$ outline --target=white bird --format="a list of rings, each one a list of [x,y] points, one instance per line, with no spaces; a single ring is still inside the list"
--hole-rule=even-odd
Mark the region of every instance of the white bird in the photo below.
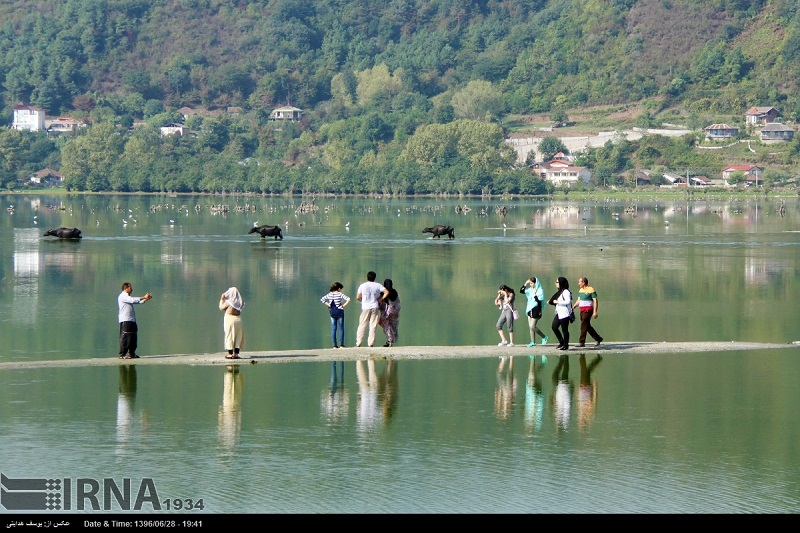
[[[255,221],[253,225],[253,227],[258,227],[258,221]]]
[[[123,219],[122,221],[123,225],[127,225],[128,224],[127,220]]]
[[[170,224],[174,224],[174,220],[171,219],[169,220]]]
[[[349,229],[350,223],[351,222],[347,222],[345,225],[346,228]]]

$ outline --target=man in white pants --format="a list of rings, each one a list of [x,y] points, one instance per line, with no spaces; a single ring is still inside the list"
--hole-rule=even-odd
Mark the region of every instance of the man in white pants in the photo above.
[[[367,275],[367,281],[363,283],[358,287],[356,299],[361,302],[361,311],[356,338],[356,347],[361,347],[363,340],[365,331],[369,326],[368,341],[368,346],[373,348],[376,331],[380,316],[379,302],[388,296],[389,291],[379,283],[375,282],[376,276],[376,272],[370,271]]]

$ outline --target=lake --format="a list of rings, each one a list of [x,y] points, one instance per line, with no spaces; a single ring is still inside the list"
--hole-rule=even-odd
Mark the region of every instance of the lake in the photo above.
[[[152,480],[160,503],[203,499],[203,508],[184,513],[609,513],[794,512],[800,502],[798,372],[795,349],[653,356],[571,352],[543,359],[535,348],[516,347],[501,359],[274,364],[234,367],[92,367],[0,371],[0,442],[6,452],[0,469],[7,478],[108,479]],[[517,289],[529,275],[540,277],[549,297],[558,276],[566,276],[575,291],[582,275],[598,290],[601,312],[593,324],[607,341],[743,341],[788,343],[797,340],[800,312],[795,305],[800,224],[797,199],[638,199],[544,200],[317,198],[312,206],[298,198],[3,195],[0,362],[117,357],[116,297],[123,281],[132,281],[134,295],[153,292],[154,300],[137,307],[140,355],[222,352],[222,316],[216,305],[223,290],[236,285],[243,294],[246,351],[330,347],[328,310],[318,301],[337,280],[351,298],[369,270],[394,281],[402,302],[399,345],[497,345],[495,294],[500,283]],[[79,226],[85,238],[73,243],[42,236],[46,228]],[[282,225],[284,240],[261,239],[247,232],[255,223]],[[433,239],[421,229],[436,224],[453,225],[456,239]],[[346,344],[354,344],[358,306],[347,307]],[[518,346],[529,342],[525,326],[516,331]],[[108,512],[126,510],[114,500]],[[549,333],[550,311],[541,327]]]

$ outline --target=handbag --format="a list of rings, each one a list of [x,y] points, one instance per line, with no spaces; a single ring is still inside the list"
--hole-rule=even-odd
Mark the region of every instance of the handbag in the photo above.
[[[569,319],[570,323],[573,323],[575,320],[575,314],[573,309],[571,307],[570,310],[570,314]]]
[[[344,316],[344,312],[343,308],[338,307],[335,302],[331,302],[330,309],[330,316],[333,318],[340,318]]]
[[[539,297],[534,296],[534,299],[537,305],[528,312],[528,316],[533,319],[540,319],[542,316],[542,301],[537,298]]]
[[[517,310],[515,309],[513,309],[512,312],[513,318],[514,320],[518,320],[519,318],[519,314]]]

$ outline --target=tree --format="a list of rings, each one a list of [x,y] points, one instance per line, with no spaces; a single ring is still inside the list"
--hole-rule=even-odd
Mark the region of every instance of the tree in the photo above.
[[[541,161],[550,161],[556,153],[561,152],[566,154],[569,153],[565,145],[558,137],[552,136],[548,136],[543,138],[538,147],[538,151],[541,156]]]
[[[69,189],[97,191],[107,190],[109,186],[108,178],[123,151],[124,139],[118,133],[112,123],[101,123],[95,125],[84,134],[74,138],[65,145],[62,154],[62,166],[61,170],[65,177],[65,186]]]
[[[489,117],[498,117],[504,112],[502,91],[494,87],[492,83],[482,80],[474,80],[469,82],[465,88],[455,93],[452,98],[451,103],[456,117],[472,120],[485,120]]]

